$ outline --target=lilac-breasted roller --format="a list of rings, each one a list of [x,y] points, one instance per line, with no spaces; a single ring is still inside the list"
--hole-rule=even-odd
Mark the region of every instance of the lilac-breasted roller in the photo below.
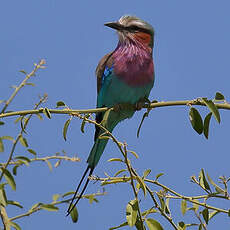
[[[147,99],[154,84],[154,68],[152,56],[152,52],[154,40],[154,31],[152,26],[146,22],[134,16],[130,16],[124,15],[116,22],[107,23],[104,25],[114,29],[118,32],[119,41],[116,49],[103,57],[100,61],[96,69],[97,83],[97,90],[98,94],[97,99],[97,108],[104,107],[113,107],[120,104],[130,104],[137,105]],[[100,139],[99,136],[104,133],[97,125],[96,127],[94,140],[94,144],[87,160],[88,166],[81,179],[72,200],[68,210],[68,215],[76,205],[83,194],[88,184],[89,180],[88,178],[77,200],[74,205],[72,205],[80,187],[88,171],[91,176],[103,152],[108,141],[107,139]],[[111,133],[115,126],[121,121],[127,118],[131,118],[136,110],[122,109],[120,110],[114,110],[110,111],[109,116],[107,120],[106,127]],[[104,112],[96,114],[96,122],[100,124],[103,120]]]

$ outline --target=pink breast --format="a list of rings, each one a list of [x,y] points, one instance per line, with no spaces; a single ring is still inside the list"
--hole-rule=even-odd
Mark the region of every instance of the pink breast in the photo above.
[[[130,45],[127,47],[118,47],[114,54],[113,53],[114,67],[115,75],[122,80],[131,86],[141,86],[146,85],[153,82],[154,78],[154,68],[153,63],[152,56],[149,50],[138,47],[134,45]]]

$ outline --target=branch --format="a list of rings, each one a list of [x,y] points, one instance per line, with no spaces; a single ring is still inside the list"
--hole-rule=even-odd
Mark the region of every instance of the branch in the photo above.
[[[43,59],[41,60],[40,60],[39,64],[35,64],[35,67],[31,73],[27,74],[25,78],[20,84],[20,85],[15,88],[15,90],[10,97],[5,103],[5,105],[0,113],[0,114],[4,113],[8,106],[12,101],[15,97],[21,88],[26,85],[27,81],[31,78],[30,77],[34,76],[38,69],[43,68],[44,68],[45,60]]]
[[[152,109],[162,107],[181,106],[188,106],[195,105],[202,106],[206,106],[206,104],[202,102],[197,99],[193,100],[176,101],[160,102],[155,102],[150,104],[146,104],[141,108],[148,108]],[[49,109],[49,112],[53,114],[73,114],[77,113],[80,114],[84,114],[95,113],[104,112],[110,109],[113,110],[113,108],[104,107],[104,108],[89,109],[81,110],[77,110],[65,109],[61,110],[57,109]],[[30,114],[36,114],[43,113],[45,109],[41,108],[40,109],[32,110],[28,110],[20,111],[5,113],[0,114],[0,118],[15,116],[19,115],[22,116]],[[230,104],[226,102],[222,103],[214,103],[217,108],[219,109],[223,109],[230,110]],[[134,106],[133,109],[135,109]]]

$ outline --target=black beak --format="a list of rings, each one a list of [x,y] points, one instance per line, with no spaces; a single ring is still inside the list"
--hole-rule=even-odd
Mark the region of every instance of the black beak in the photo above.
[[[116,30],[123,30],[124,28],[124,26],[117,22],[111,22],[103,24],[108,27],[112,28]]]

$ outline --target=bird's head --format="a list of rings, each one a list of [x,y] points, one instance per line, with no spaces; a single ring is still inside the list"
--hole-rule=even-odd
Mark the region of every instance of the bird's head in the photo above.
[[[153,48],[154,36],[154,30],[152,26],[148,23],[134,16],[126,15],[120,18],[117,22],[110,22],[105,24],[105,26],[107,26],[111,28],[116,29],[118,33],[120,42],[125,42],[128,40],[138,41],[145,45],[149,46],[149,47]]]

